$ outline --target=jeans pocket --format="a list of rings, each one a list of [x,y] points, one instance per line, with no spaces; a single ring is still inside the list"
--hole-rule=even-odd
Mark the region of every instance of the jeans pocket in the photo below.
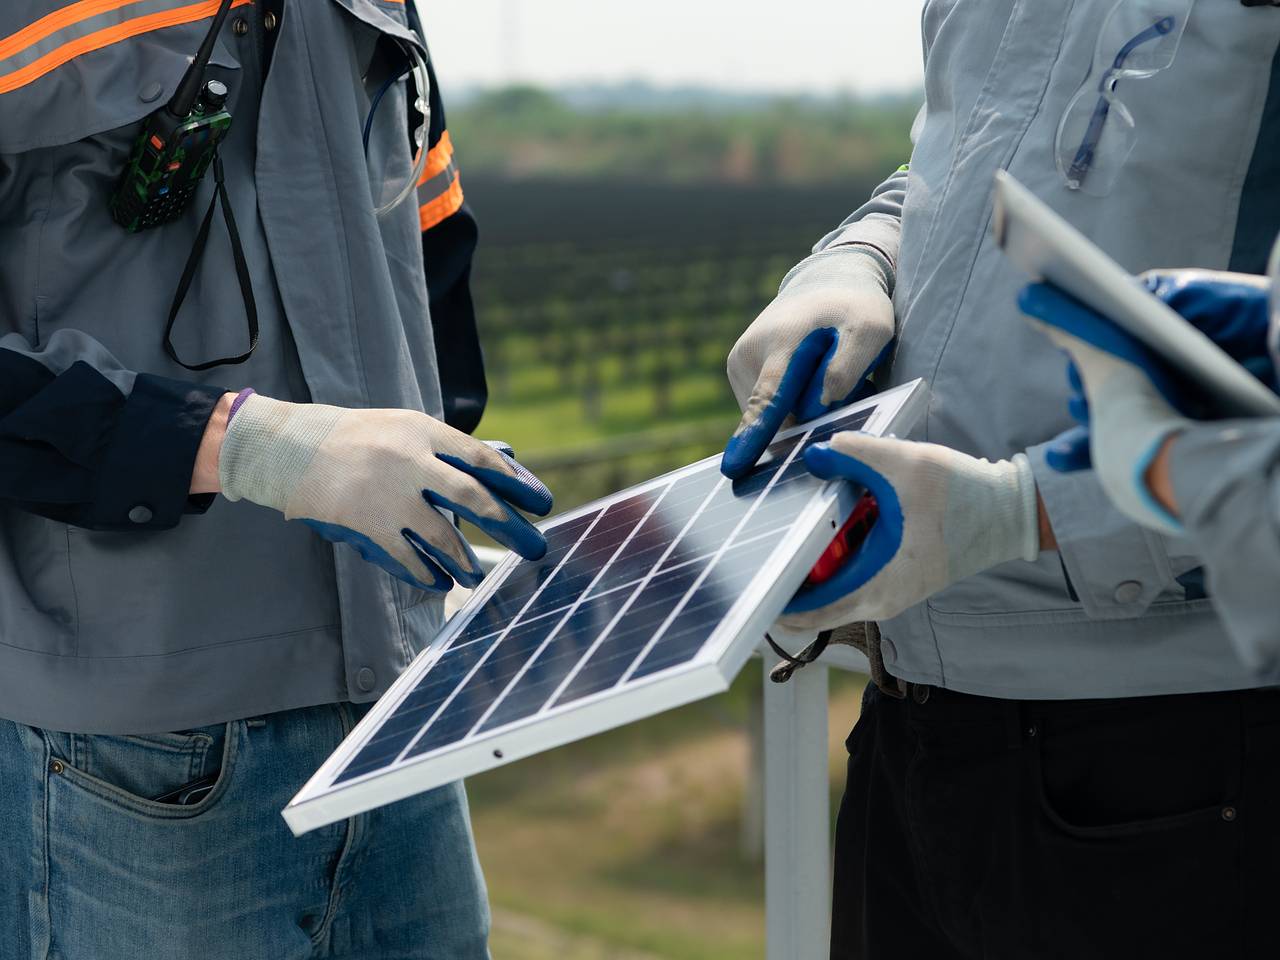
[[[188,731],[134,736],[115,736],[45,733],[51,751],[50,775],[60,777],[77,790],[136,815],[159,820],[185,820],[197,817],[214,808],[229,789],[245,725],[241,720]],[[195,803],[181,804],[158,799],[197,781],[206,783],[209,789]]]

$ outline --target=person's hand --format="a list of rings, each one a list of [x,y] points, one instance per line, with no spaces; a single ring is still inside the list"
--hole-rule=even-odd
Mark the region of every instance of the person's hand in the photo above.
[[[1065,472],[1092,467],[1110,500],[1122,513],[1143,526],[1173,535],[1181,531],[1177,518],[1151,494],[1144,476],[1165,442],[1185,428],[1189,421],[1178,412],[1178,384],[1147,348],[1099,315],[1050,285],[1029,286],[1018,299],[1022,311],[1043,321],[1041,327],[1053,343],[1067,352],[1072,362],[1067,374],[1072,393],[1068,408],[1081,425],[1058,438],[1046,457],[1052,468]]]
[[[1032,284],[1020,294],[1019,305],[1068,355],[1069,410],[1080,425],[1059,436],[1047,455],[1049,466],[1064,472],[1093,467],[1115,506],[1136,522],[1167,534],[1181,530],[1169,497],[1156,496],[1150,483],[1152,468],[1173,437],[1193,418],[1207,417],[1210,408],[1198,393],[1150,350],[1102,316],[1048,284]],[[1275,373],[1267,348],[1269,285],[1259,277],[1197,270],[1145,274],[1143,284],[1275,390]]]
[[[894,335],[894,310],[890,293],[891,267],[875,249],[858,243],[833,247],[805,260],[784,280],[780,293],[738,339],[727,360],[728,378],[744,416],[725,449],[721,469],[728,478],[740,478],[753,467],[788,417],[809,420],[854,399],[870,372],[884,359]]]
[[[475,525],[525,558],[538,559],[546,552],[545,538],[515,508],[544,516],[552,507],[552,497],[542,482],[506,454],[418,411],[390,409],[368,410],[285,402],[254,395],[245,400],[228,423],[218,460],[222,493],[231,500],[244,499],[281,511],[287,519],[301,519],[328,540],[350,544],[364,558],[400,580],[425,590],[448,591],[455,581],[471,588],[478,584],[483,576],[478,561],[458,530],[441,511],[449,511]]]
[[[991,464],[936,444],[877,437],[849,430],[805,450],[804,461],[810,472],[823,479],[843,479],[860,486],[876,498],[879,514],[858,552],[827,582],[803,588],[791,601],[779,623],[792,630],[828,629],[856,621],[889,619],[953,583],[1001,563],[1017,559],[1035,560],[1041,548],[1036,485],[1025,454]]]
[[[1173,271],[1149,271],[1140,278],[1143,285],[1221,347],[1225,352],[1271,388],[1277,390],[1277,373],[1268,351],[1269,302],[1270,284],[1259,276],[1189,269]],[[1071,391],[1070,409],[1081,425],[1061,435],[1047,457],[1049,464],[1062,472],[1090,468],[1088,404],[1078,372],[1069,366],[1068,380]],[[1183,412],[1196,419],[1203,415],[1202,406],[1189,384],[1178,384]],[[1172,389],[1177,375],[1148,351],[1143,351],[1143,364],[1162,371]],[[1131,345],[1138,343],[1116,327],[1116,335]],[[1057,303],[1047,298],[1038,308],[1052,311]]]

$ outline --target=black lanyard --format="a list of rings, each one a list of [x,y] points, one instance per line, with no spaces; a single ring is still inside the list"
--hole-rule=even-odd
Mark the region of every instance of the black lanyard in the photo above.
[[[250,357],[257,346],[259,335],[258,317],[249,272],[224,181],[224,173],[220,154],[215,154],[213,162],[215,190],[175,293],[164,335],[164,350],[170,358],[188,370],[201,371],[222,365],[232,365],[242,363]],[[232,249],[235,269],[245,307],[249,343],[247,351],[237,356],[191,364],[180,359],[170,337],[206,244],[215,209],[220,203]]]

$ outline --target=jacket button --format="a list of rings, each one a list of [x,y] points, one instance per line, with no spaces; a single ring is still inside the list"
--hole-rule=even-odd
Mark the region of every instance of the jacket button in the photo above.
[[[145,103],[151,103],[158,99],[164,91],[163,85],[158,82],[154,82],[143,89],[139,94],[139,99]]]
[[[137,504],[128,512],[128,519],[135,524],[145,524],[150,522],[153,518],[153,511],[147,506],[143,504]]]
[[[1117,603],[1124,604],[1131,604],[1135,603],[1141,599],[1143,591],[1143,585],[1138,581],[1124,581],[1117,586],[1114,592],[1114,598]]]
[[[367,667],[363,667],[356,673],[356,685],[360,691],[365,692],[371,691],[375,687],[376,681],[376,677],[374,671]]]
[[[237,17],[232,24],[232,29],[235,36],[242,37],[248,34],[249,30],[249,25],[246,19],[242,17]]]
[[[278,18],[274,12],[269,11],[264,14],[263,21],[264,28],[268,31],[273,31],[278,24]]]

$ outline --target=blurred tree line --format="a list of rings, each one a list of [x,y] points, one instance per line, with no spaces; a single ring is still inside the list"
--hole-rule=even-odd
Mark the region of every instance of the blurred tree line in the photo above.
[[[758,98],[748,102],[703,96],[621,97],[590,104],[571,94],[520,86],[476,93],[450,109],[449,121],[465,172],[515,178],[604,178],[675,183],[805,184],[878,181],[910,157],[908,132],[922,97],[916,93],[874,98]]]

